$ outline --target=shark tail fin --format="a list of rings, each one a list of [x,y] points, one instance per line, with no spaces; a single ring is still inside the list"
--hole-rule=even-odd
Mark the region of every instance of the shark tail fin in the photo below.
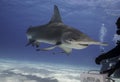
[[[52,17],[49,23],[62,23],[62,19],[58,8],[55,4],[54,6],[54,12]]]

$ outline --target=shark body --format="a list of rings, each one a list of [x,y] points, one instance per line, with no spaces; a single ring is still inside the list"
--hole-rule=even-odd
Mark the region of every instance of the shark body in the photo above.
[[[58,7],[55,4],[54,9],[54,13],[49,23],[43,25],[37,26],[32,27],[32,26],[29,28],[28,29],[26,33],[27,33],[27,37],[29,42],[28,43],[26,46],[31,45],[36,46],[38,51],[40,50],[44,50],[46,51],[54,49],[56,47],[57,47],[61,48],[64,52],[68,54],[72,52],[72,49],[83,49],[89,46],[90,45],[104,45],[102,46],[106,45],[106,44],[96,41],[91,38],[82,32],[70,26],[66,25],[62,22]],[[54,45],[46,48],[38,48],[40,44],[41,43],[43,43],[41,42],[46,43]]]

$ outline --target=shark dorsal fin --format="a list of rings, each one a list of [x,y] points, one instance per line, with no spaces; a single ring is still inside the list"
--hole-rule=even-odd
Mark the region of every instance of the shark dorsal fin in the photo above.
[[[62,22],[59,10],[57,6],[55,4],[54,7],[54,12],[52,17],[49,23],[62,23]]]

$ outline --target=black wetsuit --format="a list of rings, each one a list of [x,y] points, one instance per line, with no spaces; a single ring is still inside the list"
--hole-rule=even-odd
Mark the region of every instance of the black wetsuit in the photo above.
[[[101,61],[107,59],[115,58],[116,57],[120,57],[120,45],[117,45],[117,46],[108,52],[106,53],[104,53],[96,58],[96,63],[99,64],[100,64]],[[120,60],[118,60],[114,66],[114,67],[108,70],[107,70],[100,73],[108,73],[108,75],[109,77],[112,73],[113,75],[113,71],[114,72],[118,69],[120,69]]]

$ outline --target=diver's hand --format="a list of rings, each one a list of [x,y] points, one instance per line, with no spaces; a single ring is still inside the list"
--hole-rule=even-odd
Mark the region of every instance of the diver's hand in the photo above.
[[[104,58],[104,53],[102,54],[95,59],[95,63],[99,65],[100,65],[101,61],[104,60],[103,56]]]
[[[95,59],[95,63],[99,65],[100,65],[100,64],[102,60],[98,57]]]

